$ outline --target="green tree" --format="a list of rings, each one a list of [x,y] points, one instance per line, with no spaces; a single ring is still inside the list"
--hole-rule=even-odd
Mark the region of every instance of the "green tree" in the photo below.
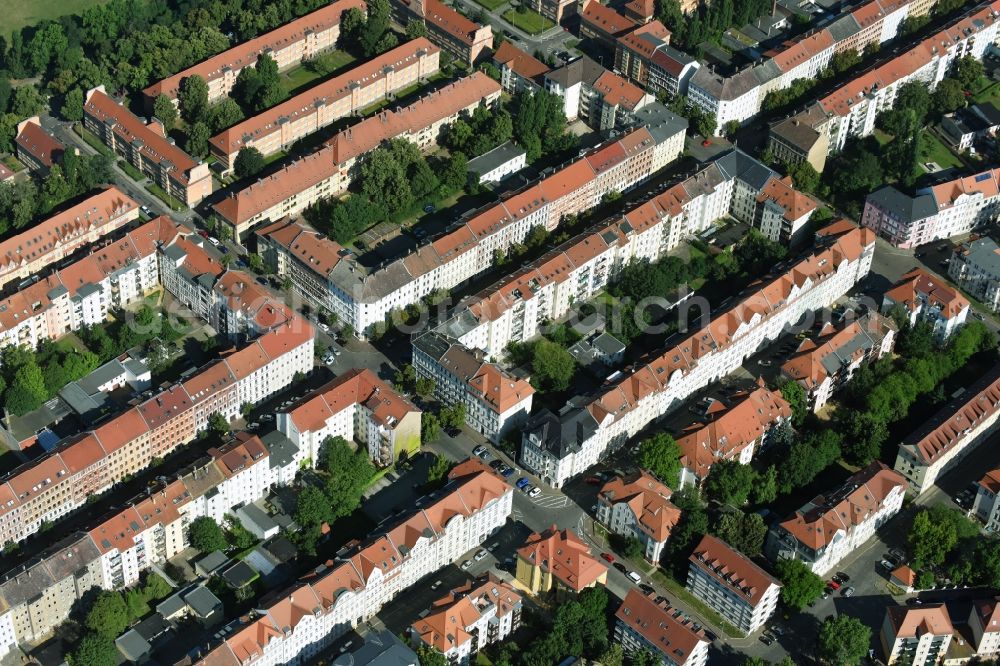
[[[845,436],[843,441],[842,450],[845,459],[853,465],[864,466],[879,457],[883,444],[889,439],[889,432],[886,422],[876,417],[872,413],[853,410],[845,407],[837,411],[837,422]]]
[[[449,666],[450,662],[438,649],[425,645],[421,645],[416,651],[419,663],[423,666]]]
[[[907,536],[908,547],[913,556],[913,565],[917,568],[942,564],[958,544],[960,539],[973,537],[979,534],[975,524],[958,511],[940,505],[920,510],[915,516],[910,530]]]
[[[37,364],[33,361],[18,368],[13,377],[13,381],[9,385],[4,396],[6,409],[15,415],[20,416],[41,406],[49,396],[47,392],[43,375]]]
[[[460,401],[449,406],[442,408],[439,413],[439,418],[443,427],[447,429],[461,428],[465,424],[466,414],[466,405]]]
[[[837,74],[841,74],[861,63],[861,56],[856,49],[848,49],[834,54],[830,62],[830,68]]]
[[[770,465],[765,471],[757,475],[756,482],[751,492],[751,501],[756,505],[763,505],[771,503],[776,499],[778,492],[778,476],[777,469],[774,465]]]
[[[798,382],[789,380],[781,384],[779,390],[783,398],[788,402],[792,412],[792,422],[797,426],[801,426],[809,412],[808,398],[804,389]]]
[[[125,591],[124,599],[130,619],[140,619],[150,612],[149,604],[141,589],[136,588],[132,588]]]
[[[641,560],[645,555],[645,548],[640,540],[634,537],[629,537],[625,539],[622,548],[622,553],[628,558],[634,560]]]
[[[296,523],[308,530],[319,527],[324,523],[329,524],[334,519],[330,504],[324,492],[314,486],[305,486],[298,495],[294,517]]]
[[[230,515],[225,518],[226,527],[224,531],[226,540],[230,546],[238,551],[242,551],[252,547],[257,543],[257,538],[238,521]]]
[[[786,164],[786,171],[792,179],[796,189],[805,192],[815,194],[819,189],[821,182],[821,175],[807,160],[797,164]]]
[[[623,666],[624,662],[624,652],[622,646],[618,643],[614,643],[599,657],[598,662],[603,666]]]
[[[781,596],[782,601],[790,608],[796,611],[800,611],[824,592],[824,581],[801,561],[793,558],[786,558],[778,561],[775,565],[775,574],[782,583]]]
[[[10,104],[10,111],[21,119],[39,114],[45,107],[45,100],[41,94],[35,86],[25,84],[14,88],[12,98]]]
[[[72,121],[79,121],[83,119],[84,92],[79,88],[73,88],[66,93],[63,99],[63,102],[60,108],[60,114],[65,120]]]
[[[747,502],[756,480],[756,474],[752,467],[742,464],[737,460],[719,460],[712,465],[705,486],[706,493],[711,499],[737,507],[741,506]]]
[[[406,39],[411,40],[427,36],[427,31],[426,26],[422,20],[411,20],[406,24],[405,31]]]
[[[324,491],[330,506],[331,516],[327,523],[348,515],[358,508],[363,493],[376,471],[366,450],[356,450],[343,437],[332,437],[325,440],[321,449],[319,467],[328,474]]]
[[[536,389],[543,391],[563,391],[568,388],[576,370],[576,361],[568,351],[559,345],[550,341],[543,339],[536,342],[533,347],[531,363],[532,369],[532,382]]]
[[[204,122],[194,122],[189,129],[186,146],[188,153],[196,157],[205,157],[209,151],[210,130]]]
[[[242,148],[239,152],[234,162],[234,170],[237,177],[244,178],[253,176],[260,172],[265,166],[265,161],[263,156],[257,148],[251,146]]]
[[[168,130],[174,127],[176,123],[178,115],[177,109],[172,100],[166,95],[161,93],[155,98],[153,106],[154,116],[159,119]]]
[[[202,120],[208,105],[208,86],[204,79],[198,75],[187,76],[182,82],[178,96],[178,102],[181,115],[185,121],[192,124]]]
[[[681,468],[680,463],[681,450],[675,439],[668,434],[660,432],[641,442],[639,446],[637,459],[640,466],[650,472],[668,486],[672,486],[679,482]]]
[[[435,381],[429,377],[421,377],[416,380],[414,386],[414,392],[420,397],[426,400],[433,396],[435,388]]]
[[[965,97],[962,85],[956,79],[944,78],[937,86],[932,95],[932,102],[931,106],[933,113],[939,116],[955,111],[965,105]]]
[[[129,623],[129,616],[128,609],[122,595],[115,591],[101,590],[96,596],[84,619],[84,626],[100,635],[113,639],[119,636],[127,627]]]
[[[172,588],[161,576],[150,572],[147,576],[143,586],[143,592],[147,599],[154,600],[160,600],[172,593]]]
[[[965,90],[974,90],[978,88],[980,83],[985,76],[985,67],[981,61],[970,55],[966,55],[955,62],[955,78]]]
[[[427,444],[437,440],[440,434],[441,428],[440,420],[436,414],[429,412],[424,412],[421,416],[421,439],[422,443]]]
[[[827,619],[823,624],[819,632],[818,645],[821,658],[828,664],[840,666],[848,666],[860,663],[867,656],[871,637],[871,629],[856,618],[848,615],[840,614],[833,619]]]
[[[442,483],[446,478],[451,469],[452,465],[448,459],[442,456],[436,455],[428,471],[428,482],[432,484]]]
[[[806,437],[793,443],[780,469],[779,484],[781,491],[786,493],[809,484],[817,475],[840,457],[840,443],[843,437],[838,433],[828,428],[816,433],[812,433]]]
[[[191,546],[202,553],[208,553],[227,550],[228,546],[224,533],[217,523],[210,518],[203,516],[192,521],[188,528],[188,539]]]
[[[736,511],[723,513],[713,526],[713,530],[716,535],[731,546],[749,557],[756,557],[761,554],[767,532],[767,526],[760,515],[756,513],[745,513]]]
[[[210,107],[207,112],[205,121],[208,126],[211,133],[216,134],[240,122],[244,118],[244,114],[240,106],[232,97],[227,97]]]
[[[120,654],[112,638],[98,633],[87,633],[82,638],[77,646],[70,654],[70,663],[74,666],[118,666]]]
[[[230,431],[230,423],[227,418],[218,412],[213,412],[208,418],[208,425],[209,429],[217,433],[224,433]]]

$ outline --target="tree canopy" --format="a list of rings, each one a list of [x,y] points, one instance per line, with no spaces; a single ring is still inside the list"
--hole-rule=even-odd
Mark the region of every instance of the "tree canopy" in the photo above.
[[[236,175],[241,178],[245,178],[253,176],[260,172],[265,167],[265,161],[263,156],[257,147],[243,147],[239,152],[234,162],[234,170]]]
[[[576,361],[570,353],[561,346],[548,340],[543,339],[536,342],[533,346],[531,365],[532,369],[531,383],[540,391],[563,391],[568,388],[576,370]]]
[[[825,586],[823,579],[809,569],[807,565],[795,558],[785,558],[779,560],[775,565],[775,574],[782,583],[781,596],[782,601],[790,608],[796,611],[800,611],[822,594]]]
[[[679,482],[681,465],[680,461],[681,451],[679,446],[671,435],[660,432],[642,441],[639,445],[637,459],[640,467],[647,470],[669,487],[675,487]]]
[[[820,628],[818,640],[818,645],[821,658],[828,664],[840,666],[851,666],[859,663],[867,656],[872,633],[868,626],[856,618],[846,614],[838,614],[835,618],[826,620]]]
[[[222,529],[214,520],[206,516],[197,518],[189,525],[188,539],[190,544],[201,553],[208,553],[227,550],[229,545]]]
[[[734,548],[750,558],[759,556],[762,551],[767,532],[767,526],[760,515],[756,513],[745,513],[738,511],[724,512],[715,522],[712,528],[714,534]]]

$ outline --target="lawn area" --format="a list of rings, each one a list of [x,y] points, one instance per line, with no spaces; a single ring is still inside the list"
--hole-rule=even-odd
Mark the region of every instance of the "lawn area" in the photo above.
[[[25,168],[23,164],[19,161],[12,155],[8,155],[2,159],[3,164],[9,168],[12,172],[16,173],[21,171]]]
[[[116,165],[121,169],[131,178],[135,181],[140,182],[144,179],[143,175],[134,167],[123,160],[119,160]]]
[[[962,163],[940,139],[934,134],[929,131],[924,130],[921,135],[920,140],[919,161],[921,165],[927,162],[934,162],[943,169],[951,167],[961,167]]]
[[[172,210],[179,211],[186,209],[187,206],[154,183],[150,183],[145,186],[149,191],[162,201],[168,205]]]
[[[873,133],[874,137],[880,146],[884,146],[893,140],[893,136],[888,134],[881,130],[876,128]]]
[[[538,34],[552,27],[554,23],[548,19],[533,11],[528,9],[521,8],[517,10],[512,9],[504,12],[503,18],[515,26],[530,34]]]
[[[335,50],[315,58],[314,62],[307,65],[301,65],[293,68],[282,74],[280,78],[283,89],[290,95],[298,94],[304,89],[311,86],[319,80],[349,65],[355,61],[355,57],[347,52],[339,50]]]
[[[1000,82],[991,82],[986,86],[974,94],[973,94],[972,98],[975,103],[990,102],[999,107],[1000,107]]]
[[[482,6],[491,11],[495,10],[509,1],[507,0],[476,0],[477,4]]]
[[[74,131],[90,146],[100,153],[112,158],[116,158],[111,150],[106,146],[94,135],[88,130],[84,128],[82,124],[78,123],[74,125]]]
[[[20,29],[25,26],[35,24],[44,19],[56,19],[62,15],[77,14],[94,5],[103,4],[105,0],[29,0],[31,1],[9,2],[3,3],[4,15],[4,32],[6,37],[12,31]]]

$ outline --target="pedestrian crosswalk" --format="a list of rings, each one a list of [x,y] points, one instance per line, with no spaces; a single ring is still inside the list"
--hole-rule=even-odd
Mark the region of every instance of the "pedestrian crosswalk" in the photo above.
[[[568,505],[568,498],[564,495],[560,494],[556,495],[551,495],[543,494],[531,500],[537,505],[544,508],[553,509],[562,508]]]

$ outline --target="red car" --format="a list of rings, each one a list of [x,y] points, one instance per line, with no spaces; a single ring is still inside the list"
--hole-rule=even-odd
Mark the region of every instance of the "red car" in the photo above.
[[[601,558],[610,563],[612,563],[615,561],[615,557],[612,554],[608,553],[601,553]]]
[[[841,585],[834,580],[830,580],[827,585],[827,587],[833,590],[839,590],[841,586]]]
[[[712,145],[712,141],[707,139],[702,142],[702,146],[704,147],[708,147]]]
[[[198,235],[202,236],[202,237],[207,239],[209,236],[208,232],[204,230],[198,230]]]

